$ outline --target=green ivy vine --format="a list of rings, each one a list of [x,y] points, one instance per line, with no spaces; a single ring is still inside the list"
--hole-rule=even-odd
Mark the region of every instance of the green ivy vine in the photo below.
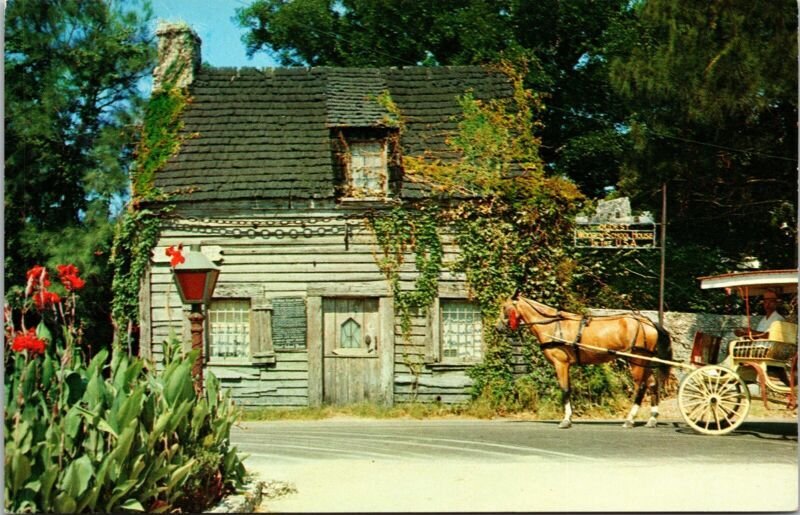
[[[418,209],[408,209],[398,205],[390,211],[373,216],[368,219],[376,236],[377,241],[383,251],[383,256],[378,259],[378,266],[391,282],[396,311],[400,314],[402,334],[405,340],[409,339],[411,327],[411,318],[414,312],[429,309],[438,294],[438,283],[442,268],[443,250],[438,231],[438,220],[436,208],[429,206]],[[403,289],[401,285],[400,269],[407,252],[414,252],[415,266],[418,272],[413,289]]]
[[[113,296],[112,313],[118,340],[130,338],[139,318],[139,293],[144,275],[149,265],[152,251],[158,240],[162,219],[172,208],[167,202],[169,197],[154,186],[155,173],[179,150],[183,138],[180,134],[183,125],[180,116],[190,101],[187,91],[169,86],[153,94],[146,106],[140,139],[137,148],[135,167],[132,173],[132,197],[127,208],[117,222],[110,262],[114,272],[112,287]]]
[[[391,282],[404,334],[409,333],[413,311],[430,307],[437,295],[442,261],[442,245],[437,231],[441,226],[452,232],[461,252],[452,269],[464,274],[469,293],[480,309],[483,317],[485,352],[483,361],[467,371],[474,381],[473,397],[487,400],[495,410],[535,409],[558,404],[558,390],[552,369],[530,335],[522,335],[524,341],[515,343],[493,330],[500,303],[518,290],[542,301],[580,311],[582,305],[570,286],[581,270],[569,252],[574,217],[585,199],[574,183],[562,177],[547,174],[539,154],[540,112],[544,107],[540,96],[522,86],[526,68],[501,62],[497,68],[508,76],[514,93],[507,99],[481,101],[468,91],[459,100],[462,112],[457,131],[447,139],[456,159],[443,161],[427,156],[403,156],[405,179],[426,185],[434,195],[411,206],[400,206],[372,218],[372,226],[383,253],[377,262]],[[587,367],[576,373],[575,409],[606,402],[622,387],[614,381],[610,366]],[[406,252],[414,252],[418,274],[413,290],[401,289],[400,270]],[[399,110],[384,99],[384,104],[393,106],[392,115],[403,126]],[[526,361],[528,372],[521,374],[518,370],[520,356]]]

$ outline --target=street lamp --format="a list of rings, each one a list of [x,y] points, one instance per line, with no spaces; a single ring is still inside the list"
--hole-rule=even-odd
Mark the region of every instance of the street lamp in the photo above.
[[[200,350],[191,372],[195,381],[195,388],[199,395],[203,389],[203,327],[204,321],[203,308],[210,300],[220,272],[219,268],[213,265],[209,259],[199,251],[199,245],[191,245],[189,250],[184,259],[172,268],[175,282],[178,292],[183,303],[191,305],[191,312],[188,317],[191,327],[191,342],[192,350]]]

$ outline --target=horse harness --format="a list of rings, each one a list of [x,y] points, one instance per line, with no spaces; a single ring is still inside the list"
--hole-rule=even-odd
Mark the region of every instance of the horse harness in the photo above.
[[[555,316],[542,313],[535,305],[525,302],[530,306],[540,315],[551,319],[546,321],[534,322],[530,322],[522,321],[522,325],[547,325],[552,323],[556,323],[557,336],[552,337],[557,339],[546,342],[540,342],[540,347],[544,350],[551,348],[570,346],[575,354],[576,364],[581,367],[580,350],[582,337],[584,328],[590,325],[594,318],[581,315],[579,326],[574,340],[570,342],[561,338],[561,321],[571,319],[562,315],[561,311],[557,311]],[[637,323],[636,330],[629,348],[622,351],[610,349],[605,349],[608,354],[615,355],[619,352],[630,352],[636,354],[640,354],[646,357],[655,357],[657,353],[645,347],[637,347],[636,342],[643,322],[637,318]],[[637,363],[637,365],[650,368],[654,365]]]

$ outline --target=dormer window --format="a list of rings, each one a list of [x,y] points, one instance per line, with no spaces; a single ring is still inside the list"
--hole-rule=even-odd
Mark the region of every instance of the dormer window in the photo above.
[[[337,184],[337,197],[340,202],[363,204],[390,202],[397,194],[401,173],[399,134],[394,129],[382,127],[343,127],[331,129],[331,144]]]
[[[350,155],[348,166],[348,183],[350,196],[356,198],[383,198],[387,196],[388,190],[388,174],[386,140],[377,141],[353,141],[349,143]]]

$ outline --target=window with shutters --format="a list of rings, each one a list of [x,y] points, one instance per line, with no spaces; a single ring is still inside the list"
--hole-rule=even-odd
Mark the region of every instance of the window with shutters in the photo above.
[[[208,307],[206,335],[208,360],[210,364],[243,364],[262,365],[275,363],[275,354],[273,346],[271,321],[273,308],[270,299],[260,296],[256,296],[249,298],[231,298],[213,299]]]

